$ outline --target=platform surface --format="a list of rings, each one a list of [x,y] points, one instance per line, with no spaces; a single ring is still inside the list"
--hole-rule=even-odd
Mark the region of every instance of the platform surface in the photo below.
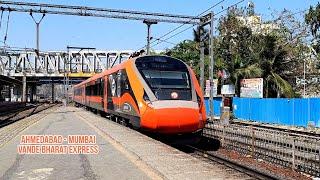
[[[226,172],[210,164],[182,152],[164,144],[131,129],[127,128],[80,108],[68,107],[61,107],[56,110],[49,113],[40,120],[25,129],[19,134],[8,142],[4,143],[0,146],[0,179],[198,179],[236,179]],[[99,154],[17,154],[17,147],[21,142],[21,136],[30,134],[49,135],[61,135],[65,136],[77,134],[96,135],[97,139],[97,144],[100,150]]]

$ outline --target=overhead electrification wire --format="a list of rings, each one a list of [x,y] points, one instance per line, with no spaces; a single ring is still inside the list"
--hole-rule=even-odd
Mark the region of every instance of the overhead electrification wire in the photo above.
[[[218,5],[225,1],[226,0],[222,0],[220,1],[214,5],[202,12],[195,17],[198,17],[199,19],[200,16],[212,9]],[[182,24],[179,26],[173,29],[165,34],[158,38],[156,39],[161,39],[173,32],[185,25],[187,24],[185,23],[183,24]]]
[[[155,38],[151,43],[150,41],[150,45],[154,43],[155,42],[159,41],[163,38],[170,34],[179,29],[188,23],[184,23],[180,25],[175,28],[164,34],[158,38]],[[199,17],[198,18],[205,13],[209,11],[220,4],[226,0],[221,0],[215,4],[207,9],[203,11],[195,17]],[[142,46],[143,47],[137,49],[136,51],[140,51],[139,50],[144,48],[147,46],[146,45]],[[191,22],[192,19],[191,18],[189,22]]]
[[[196,25],[192,25],[180,31],[165,39],[162,41],[166,41],[186,31],[189,29],[194,27]],[[236,6],[244,1],[245,0],[240,0],[242,1],[239,1],[236,3],[223,10],[222,10],[215,14],[213,15],[217,15],[220,14],[229,9],[232,7]],[[152,47],[156,46],[161,43],[163,42],[159,42],[154,45],[150,47]],[[173,45],[175,45],[179,44],[177,43],[175,44]]]
[[[159,39],[159,38],[154,39],[157,41],[161,41],[169,44],[176,45],[175,43],[168,41]]]

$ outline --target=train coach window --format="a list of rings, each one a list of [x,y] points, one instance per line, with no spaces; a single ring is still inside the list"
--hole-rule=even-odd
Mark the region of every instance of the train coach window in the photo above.
[[[75,89],[74,91],[74,95],[78,96],[82,95],[82,89]]]
[[[86,86],[85,91],[86,96],[90,96],[91,94],[91,86]]]
[[[130,85],[126,71],[123,71],[121,79],[121,88],[123,92],[126,92],[130,90],[131,89]]]
[[[112,73],[114,74],[110,74],[108,78],[109,79],[109,83],[107,87],[107,91],[110,93],[107,93],[109,97],[110,94],[110,97],[114,97],[118,94],[116,94],[117,90],[117,84],[116,79],[117,81],[117,77],[116,73]]]
[[[98,95],[98,84],[94,84],[96,85],[92,85],[93,92],[92,90],[93,94],[91,95],[96,96]]]
[[[87,95],[92,96],[102,96],[103,94],[103,87],[102,83],[98,83],[93,85],[87,86],[86,91],[87,93],[88,91]]]

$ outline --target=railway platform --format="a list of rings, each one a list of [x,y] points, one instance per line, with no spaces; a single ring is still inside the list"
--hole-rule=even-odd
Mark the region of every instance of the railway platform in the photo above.
[[[239,173],[232,173],[226,168],[208,163],[153,139],[136,131],[120,125],[80,108],[59,106],[51,108],[0,129],[0,179],[251,179],[245,174]],[[29,151],[20,147],[25,146],[33,147],[40,144],[43,146],[54,146],[69,147],[67,151],[57,149],[50,151],[37,150],[29,148]],[[74,140],[74,142],[69,142],[69,138],[78,135],[85,135],[96,138],[91,141],[81,142]],[[64,141],[66,137],[68,142],[48,141],[45,137],[36,135],[58,135],[63,137]],[[73,152],[70,151],[70,146],[79,146],[84,147],[86,143],[96,147],[98,151],[94,150],[90,152],[85,148],[73,148]],[[31,141],[31,137],[38,137],[38,139]]]

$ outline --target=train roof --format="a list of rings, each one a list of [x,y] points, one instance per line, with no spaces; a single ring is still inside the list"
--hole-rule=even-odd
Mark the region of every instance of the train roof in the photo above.
[[[91,77],[80,83],[75,85],[74,87],[82,86],[83,85],[93,81],[106,75],[112,73],[112,72],[117,70],[121,68],[130,61],[131,61],[136,58],[128,58],[128,59],[119,64],[118,64],[115,66],[109,69],[103,71],[103,72],[96,74]]]

